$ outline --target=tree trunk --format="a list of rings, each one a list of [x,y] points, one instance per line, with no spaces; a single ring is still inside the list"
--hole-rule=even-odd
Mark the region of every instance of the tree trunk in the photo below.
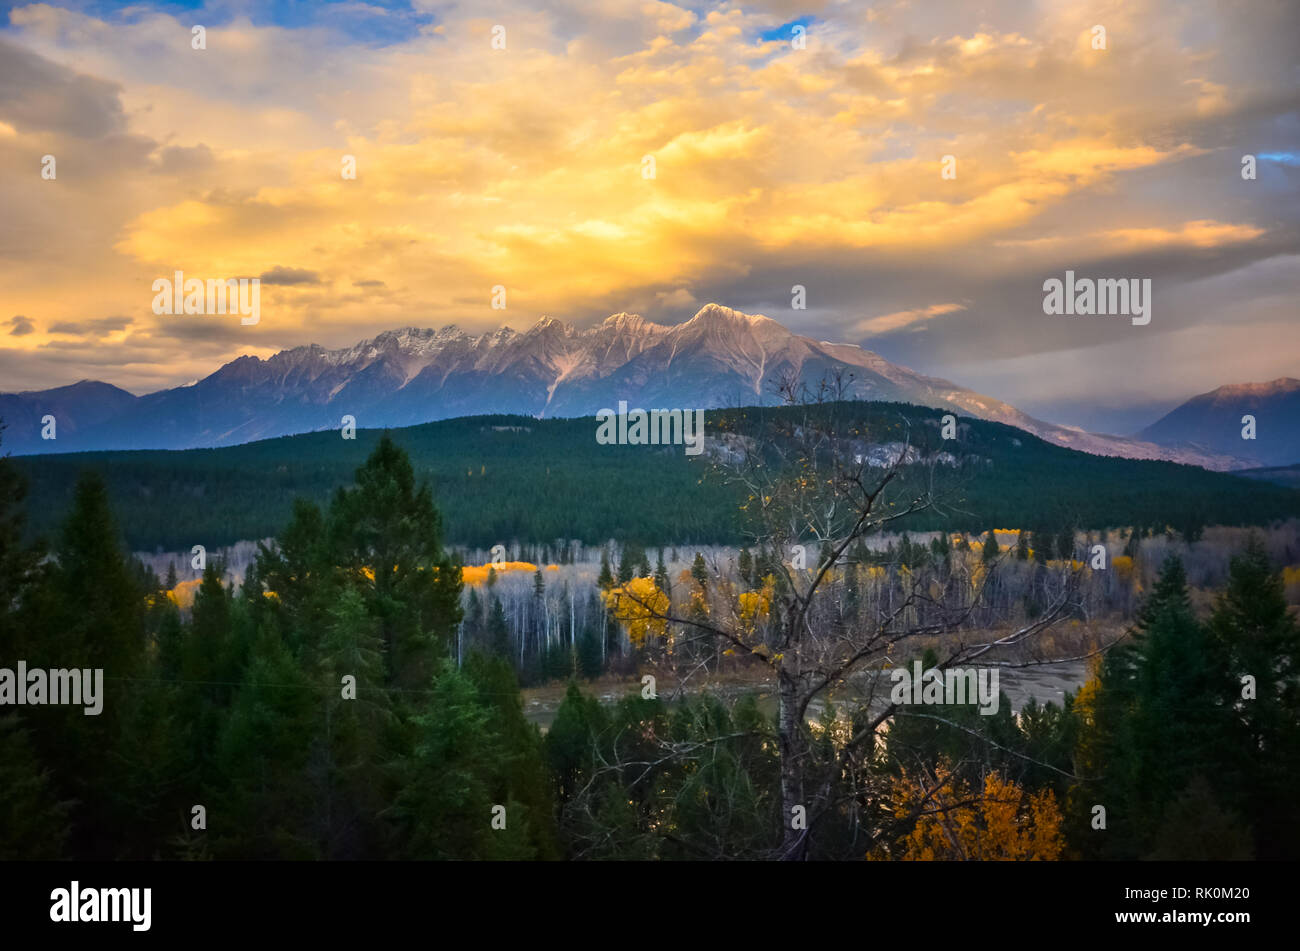
[[[801,860],[805,857],[807,844],[807,804],[803,797],[803,739],[798,713],[798,683],[795,676],[783,669],[778,674],[779,705],[778,731],[783,830],[782,855],[783,860]],[[796,806],[802,807],[803,829],[794,827]]]

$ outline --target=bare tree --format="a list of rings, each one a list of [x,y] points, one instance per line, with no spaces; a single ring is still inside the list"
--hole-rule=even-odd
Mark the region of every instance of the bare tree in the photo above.
[[[811,390],[792,376],[776,383],[784,408],[720,414],[723,430],[713,434],[713,453],[723,474],[747,488],[746,511],[755,548],[774,553],[765,567],[770,573],[762,590],[745,592],[715,565],[704,610],[682,610],[658,595],[647,597],[625,587],[614,592],[616,617],[658,630],[677,629],[687,637],[715,643],[726,653],[757,657],[771,669],[777,683],[781,810],[785,827],[778,855],[787,860],[807,857],[810,834],[836,808],[835,780],[873,748],[880,728],[899,710],[876,696],[879,671],[907,659],[908,652],[941,636],[990,627],[970,623],[984,608],[997,563],[982,566],[974,573],[924,579],[902,571],[900,589],[846,612],[843,577],[864,540],[917,513],[945,505],[945,498],[935,491],[935,468],[914,445],[907,418],[881,415],[866,433],[861,425],[865,404],[845,401],[852,380],[835,373]],[[946,637],[939,671],[985,657],[1003,666],[1018,666],[1014,650],[1069,614],[1077,587],[1077,574],[1067,564],[1043,582],[1050,594],[1044,609],[1028,624],[966,644],[961,637]],[[809,706],[833,689],[858,689],[869,713],[830,757],[809,741]],[[795,824],[796,807],[802,807],[803,823]]]

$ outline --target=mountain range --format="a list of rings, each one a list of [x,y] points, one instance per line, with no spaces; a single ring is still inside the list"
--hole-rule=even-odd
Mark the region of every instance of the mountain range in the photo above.
[[[359,428],[396,427],[467,415],[505,413],[547,417],[589,416],[624,399],[631,408],[712,408],[776,403],[773,381],[791,373],[813,386],[828,373],[842,370],[853,398],[905,402],[1012,425],[1058,445],[1100,455],[1181,462],[1219,470],[1300,462],[1300,381],[1287,378],[1268,383],[1224,387],[1192,399],[1133,437],[1102,435],[1038,420],[999,400],[892,363],[856,345],[819,341],[794,333],[773,319],[709,303],[686,322],[668,327],[622,312],[585,331],[546,316],[522,334],[507,327],[475,336],[456,328],[391,330],[346,349],[329,350],[314,344],[282,351],[267,359],[243,355],[195,383],[138,396],[104,382],[88,381],[53,389],[0,395],[4,449],[17,454],[117,449],[179,449],[235,445],[266,438],[339,427],[343,415],[354,416]],[[1256,440],[1241,439],[1241,415],[1257,416]],[[42,418],[50,414],[57,420],[57,439],[41,439]]]

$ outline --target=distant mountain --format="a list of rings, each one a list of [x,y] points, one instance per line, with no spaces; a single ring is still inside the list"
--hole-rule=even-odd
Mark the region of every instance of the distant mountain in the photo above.
[[[1300,488],[1300,464],[1296,465],[1237,470],[1232,473],[1235,475],[1270,482],[1279,485],[1292,488]]]
[[[113,420],[126,414],[139,398],[127,391],[106,383],[84,380],[75,384],[41,391],[30,391],[8,394],[0,393],[0,418],[7,428],[0,436],[0,447],[16,452],[65,451],[74,446],[82,446],[96,437],[96,430]],[[46,442],[41,439],[42,419],[47,415],[54,415],[56,423],[53,440]]]
[[[709,303],[684,323],[667,327],[622,312],[585,331],[546,317],[522,334],[506,328],[474,337],[451,325],[438,330],[409,328],[387,332],[347,349],[328,350],[314,344],[281,352],[268,359],[242,356],[196,383],[90,409],[46,398],[58,390],[20,394],[3,447],[17,454],[113,449],[214,447],[338,427],[343,414],[355,416],[359,427],[397,427],[474,414],[511,413],[544,417],[588,416],[626,399],[630,408],[712,408],[773,403],[772,382],[790,373],[813,385],[832,370],[852,375],[849,395],[861,399],[905,402],[1013,425],[1059,445],[1101,455],[1170,460],[1223,470],[1257,463],[1234,453],[1093,434],[1037,420],[998,400],[894,364],[855,345],[819,342],[792,332],[774,320]],[[31,422],[49,412],[59,418],[59,439],[44,442]]]
[[[547,545],[566,538],[592,544],[616,537],[652,544],[741,544],[749,536],[743,513],[747,487],[712,465],[761,446],[776,450],[803,415],[797,408],[714,410],[706,414],[704,453],[691,457],[680,446],[602,445],[595,438],[595,420],[496,415],[457,418],[391,430],[395,442],[408,452],[418,478],[430,482],[449,542],[482,548],[515,540]],[[1259,525],[1300,515],[1300,492],[1290,488],[1169,462],[1108,458],[1065,449],[1004,424],[963,417],[959,440],[944,441],[935,412],[908,403],[847,403],[837,415],[843,431],[855,434],[843,447],[881,473],[900,449],[905,431],[912,451],[882,503],[884,507],[933,492],[943,504],[908,517],[899,527],[910,532],[938,530],[980,532],[994,526],[1056,531],[1067,524],[1086,529],[1171,526],[1181,533],[1205,525]],[[13,461],[30,485],[27,526],[33,535],[56,538],[80,474],[89,464],[102,474],[127,543],[137,551],[189,551],[192,545],[220,546],[277,535],[288,525],[297,497],[328,505],[338,488],[348,484],[380,439],[380,430],[360,430],[355,440],[341,440],[335,432],[302,434],[229,447],[174,452],[142,451],[30,456]]]
[[[1255,466],[1286,466],[1300,462],[1300,379],[1280,378],[1270,382],[1223,386],[1192,398],[1137,434],[1134,438],[1164,445],[1192,444],[1210,453],[1224,453],[1251,459]],[[1255,417],[1255,439],[1244,439],[1242,418],[1247,415]]]

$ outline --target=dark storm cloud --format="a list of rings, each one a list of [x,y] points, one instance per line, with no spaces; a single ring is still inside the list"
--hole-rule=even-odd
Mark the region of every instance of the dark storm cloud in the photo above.
[[[115,83],[76,73],[0,36],[0,117],[21,132],[33,130],[52,131],[77,138],[97,138],[125,129],[125,118],[119,97],[120,86]]]

